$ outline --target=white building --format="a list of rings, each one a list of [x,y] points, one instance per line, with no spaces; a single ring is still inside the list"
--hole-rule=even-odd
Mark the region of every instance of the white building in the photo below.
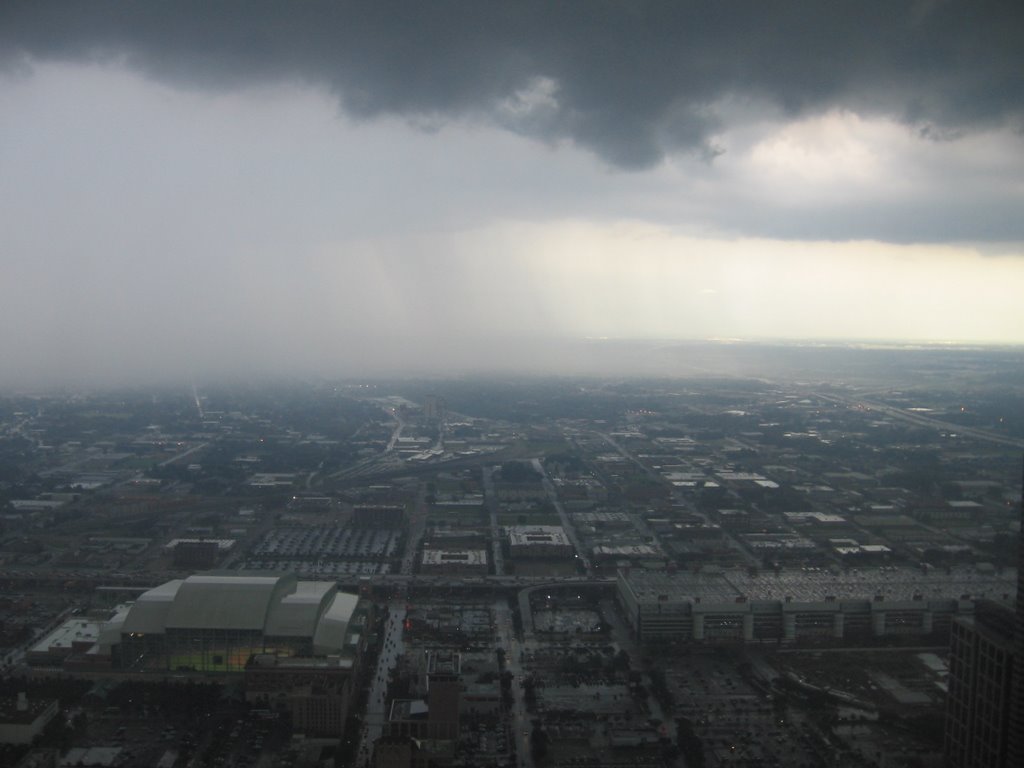
[[[440,574],[449,573],[467,575],[486,575],[488,568],[486,554],[486,550],[480,549],[428,549],[423,552],[421,564],[421,572],[425,574]]]
[[[562,526],[513,526],[508,528],[510,551],[512,558],[564,558],[571,557],[573,553],[573,546]]]

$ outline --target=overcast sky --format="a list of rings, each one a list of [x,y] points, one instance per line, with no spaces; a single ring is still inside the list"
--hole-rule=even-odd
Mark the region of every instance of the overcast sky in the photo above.
[[[1024,343],[1024,4],[980,1],[736,2],[391,3],[5,2],[0,7],[0,377],[8,381],[201,375],[234,370],[359,373],[491,364],[530,353],[531,340],[584,337],[683,339],[766,337]]]

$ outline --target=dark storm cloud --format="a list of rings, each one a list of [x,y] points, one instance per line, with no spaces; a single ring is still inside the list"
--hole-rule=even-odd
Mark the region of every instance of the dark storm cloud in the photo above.
[[[1024,102],[1024,6],[1021,2],[861,0],[857,2],[561,2],[221,2],[49,2],[6,0],[0,9],[0,61],[13,68],[32,60],[121,60],[157,79],[194,86],[228,88],[273,81],[297,81],[326,86],[338,95],[346,112],[360,118],[394,114],[428,122],[454,115],[487,120],[546,141],[571,140],[620,167],[645,168],[673,150],[715,154],[713,136],[721,126],[714,106],[727,97],[793,116],[839,107],[888,116],[917,126],[925,137],[951,137],[980,126],[1020,121]]]

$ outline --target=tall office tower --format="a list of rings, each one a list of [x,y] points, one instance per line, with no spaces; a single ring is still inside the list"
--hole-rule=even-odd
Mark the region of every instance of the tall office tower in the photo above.
[[[460,676],[461,670],[461,654],[455,652],[435,651],[427,651],[426,668],[428,719],[433,725],[433,730],[439,738],[458,738],[459,728],[460,704],[462,688]]]
[[[1021,527],[1019,539],[1017,564],[1018,568],[1017,579],[1016,610],[1014,640],[1014,652],[1017,662],[1014,667],[1013,671],[1008,740],[1008,766],[1024,766],[1024,476],[1022,476]]]
[[[446,401],[441,397],[437,395],[428,395],[424,400],[422,408],[424,416],[429,420],[440,421],[446,417],[447,413]]]
[[[945,750],[949,768],[999,768],[1019,764],[1007,762],[1011,698],[1011,682],[1014,671],[1013,655],[1014,613],[1008,606],[986,601],[977,601],[974,616],[956,618],[953,624],[951,636],[949,687],[946,713]]]
[[[948,765],[952,768],[1015,768],[1024,764],[1024,622],[1024,541],[1023,530],[1018,551],[1018,575],[1015,608],[987,601],[977,601],[974,616],[957,618],[953,623],[951,639],[949,689],[947,702],[945,748]],[[1024,524],[1024,498],[1022,498],[1021,515]]]

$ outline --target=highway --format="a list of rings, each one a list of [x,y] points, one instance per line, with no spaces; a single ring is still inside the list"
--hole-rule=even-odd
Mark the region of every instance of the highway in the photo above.
[[[520,589],[548,586],[555,588],[568,584],[590,586],[614,586],[615,576],[602,577],[590,576],[534,576],[490,575],[484,576],[462,575],[457,578],[443,574],[377,574],[364,576],[354,575],[336,580],[344,590],[357,591],[364,586],[405,589],[409,587],[442,588],[447,590]],[[167,571],[142,574],[110,574],[106,575],[67,570],[35,570],[27,569],[23,571],[11,570],[0,571],[0,587],[12,590],[31,588],[48,589],[64,592],[92,592],[98,587],[151,588],[173,578],[186,578],[190,571]]]
[[[916,425],[930,427],[964,436],[1008,446],[1019,449],[1024,448],[1024,440],[998,434],[987,430],[961,425],[872,401],[817,392],[813,392],[815,396],[832,403],[874,411]]]
[[[203,442],[184,451],[166,460],[159,463],[157,466],[164,467],[176,462],[206,447],[211,443],[207,442]]]
[[[391,453],[401,436],[402,431],[405,425],[398,413],[397,409],[390,408],[385,408],[386,413],[387,412],[395,419],[396,423],[390,439],[385,449],[385,453]]]

